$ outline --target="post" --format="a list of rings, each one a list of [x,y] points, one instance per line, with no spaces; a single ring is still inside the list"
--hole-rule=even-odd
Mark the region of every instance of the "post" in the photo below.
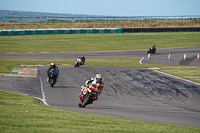
[[[15,18],[14,16],[13,24],[15,24]]]
[[[165,18],[165,22],[167,22],[167,15]]]
[[[67,22],[67,16],[66,18],[66,24]]]
[[[27,25],[28,23],[28,16],[27,18]]]
[[[159,17],[158,15],[157,23],[159,23]]]
[[[40,25],[41,23],[41,15],[40,17]]]
[[[151,22],[151,15],[150,17],[150,24]]]
[[[121,24],[122,22],[122,16],[121,18]]]

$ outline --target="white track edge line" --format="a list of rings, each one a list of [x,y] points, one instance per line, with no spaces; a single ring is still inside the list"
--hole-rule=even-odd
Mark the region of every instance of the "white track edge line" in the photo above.
[[[41,76],[40,71],[39,72],[40,82],[42,95],[42,100],[45,105],[48,105],[46,101],[45,95],[43,87],[43,84]]]
[[[142,57],[139,62],[141,65],[142,63],[142,59],[143,61],[144,57]]]

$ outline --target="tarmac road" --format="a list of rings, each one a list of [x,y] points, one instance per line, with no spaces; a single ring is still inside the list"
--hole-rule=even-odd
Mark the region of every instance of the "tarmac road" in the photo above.
[[[48,66],[42,66],[38,67],[39,76],[36,78],[14,77],[1,76],[0,81],[1,87],[0,89],[25,94],[40,98],[46,101],[48,105],[60,108],[73,110],[91,113],[95,113],[115,116],[141,120],[184,125],[195,126],[200,127],[200,85],[196,84],[160,73],[146,68],[118,67],[88,66],[82,66],[79,68],[73,68],[73,66],[63,66],[59,65],[60,74],[57,83],[52,89],[46,80],[46,71]],[[25,56],[21,53],[17,54],[13,54],[0,53],[0,58],[14,58],[10,55],[15,55],[15,58],[20,58],[24,57],[28,58],[52,58],[55,56],[62,58],[74,58],[84,54],[88,58],[93,58],[100,57],[98,58],[127,57],[145,57],[142,61],[142,63],[168,64],[189,65],[200,66],[200,61],[194,58],[200,50],[200,47],[191,47],[189,48],[163,49],[158,49],[156,54],[151,56],[150,60],[147,59],[147,55],[145,50],[130,51],[108,52],[73,53],[64,53],[59,55],[56,53],[51,54],[39,53],[30,53]],[[78,95],[80,92],[80,88],[86,80],[97,74],[99,73],[103,74],[104,90],[98,101],[95,101],[94,104],[86,106],[86,108],[79,108],[78,105],[79,100]],[[187,53],[187,60],[183,61],[183,54]],[[167,60],[169,52],[171,53],[171,60]]]

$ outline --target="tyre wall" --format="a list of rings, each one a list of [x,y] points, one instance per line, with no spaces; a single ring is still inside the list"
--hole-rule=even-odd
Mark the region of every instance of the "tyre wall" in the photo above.
[[[0,36],[9,35],[30,35],[47,34],[73,34],[90,33],[122,33],[123,30],[120,28],[66,28],[64,29],[29,29],[13,30],[0,30]]]
[[[146,32],[200,32],[200,27],[164,27],[160,27],[158,28],[74,28],[56,29],[29,29],[11,30],[0,30],[0,36],[15,35],[30,35],[47,34],[77,34],[92,33],[90,34],[97,33],[129,33]]]
[[[123,33],[127,33],[125,32],[129,33],[142,32],[198,32],[200,31],[200,27],[166,27],[162,28],[164,27],[160,27],[158,28],[123,28]]]

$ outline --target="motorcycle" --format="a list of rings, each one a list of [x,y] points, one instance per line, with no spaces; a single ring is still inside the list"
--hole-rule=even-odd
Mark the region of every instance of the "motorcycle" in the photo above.
[[[81,96],[80,94],[80,101],[78,105],[79,107],[83,107],[83,108],[87,105],[93,103],[93,102],[95,98],[95,96],[99,94],[99,91],[91,87],[92,88],[87,87],[83,92]]]
[[[51,69],[49,72],[49,80],[48,80],[51,87],[53,87],[57,81],[57,71],[55,69]]]
[[[81,63],[81,59],[78,59],[78,57],[75,63],[74,68],[77,68],[75,67],[79,68],[82,64]]]
[[[154,44],[150,49],[149,47],[149,51],[148,49],[147,54],[151,53],[155,54],[156,53],[156,49]]]

